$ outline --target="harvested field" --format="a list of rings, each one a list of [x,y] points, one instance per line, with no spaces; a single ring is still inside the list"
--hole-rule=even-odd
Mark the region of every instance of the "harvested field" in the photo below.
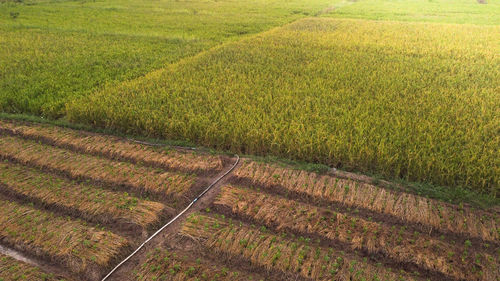
[[[100,276],[115,262],[117,257],[129,250],[130,244],[128,240],[108,231],[87,226],[84,222],[56,216],[52,213],[35,209],[31,207],[4,200],[0,200],[1,207],[0,212],[0,223],[3,227],[0,231],[0,242],[43,259],[49,260],[55,264],[60,264],[76,274],[82,274],[92,281]]]
[[[15,280],[43,281],[61,281],[64,279],[58,277],[53,274],[45,272],[35,266],[24,263],[25,262],[18,261],[10,257],[0,254],[0,281]]]
[[[19,257],[9,252],[4,253],[10,256],[0,261],[0,280],[100,280],[113,267],[147,237],[170,219],[205,187],[205,183],[227,168],[229,158],[192,153],[176,149],[153,148],[115,137],[38,124],[0,121],[0,205],[0,246],[14,250],[27,260],[41,263],[38,269],[15,259]],[[199,268],[200,272],[210,268]]]
[[[135,278],[140,281],[153,280],[173,280],[177,281],[186,280],[244,280],[253,280],[253,275],[244,272],[236,271],[226,267],[218,267],[209,265],[207,260],[203,260],[199,258],[195,260],[190,260],[189,258],[178,253],[166,250],[156,249],[148,253],[146,261],[136,269]]]
[[[358,208],[388,215],[406,222],[422,225],[438,231],[455,233],[498,243],[500,236],[500,218],[498,214],[476,210],[466,206],[457,206],[415,195],[397,192],[347,179],[341,179],[326,175],[321,175],[304,171],[288,169],[255,162],[248,162],[235,172],[234,182],[257,186],[285,195],[293,196],[302,198],[306,197],[315,202],[321,202],[325,205],[335,204],[352,208]]]
[[[166,199],[187,199],[186,196],[190,193],[195,181],[195,175],[167,172],[159,169],[137,165],[127,162],[111,160],[105,158],[76,153],[68,150],[41,144],[34,141],[26,140],[15,137],[7,136],[0,136],[0,157],[12,160],[22,164],[52,171],[63,174],[73,179],[87,179],[108,185],[118,187],[123,187],[129,191],[140,195],[144,194]]]
[[[208,252],[213,259],[219,259],[229,265],[248,264],[252,272],[261,272],[267,280],[425,280],[448,281],[500,281],[500,244],[497,238],[499,215],[495,210],[480,210],[464,205],[458,206],[361,182],[356,179],[344,179],[246,160],[221,187],[218,195],[210,206],[200,212],[192,214],[183,224],[177,235]],[[170,248],[178,242],[174,240],[163,242]],[[438,224],[427,221],[434,216],[439,216]],[[455,225],[458,221],[464,225]]]
[[[61,177],[46,174],[35,169],[6,162],[0,164],[0,192],[30,202],[37,202],[46,207],[59,210],[65,214],[83,218],[101,224],[111,224],[115,227],[143,231],[154,225],[158,225],[162,218],[173,216],[175,210],[157,202],[146,201],[124,193],[111,192],[91,185],[79,184]]]
[[[369,263],[366,259],[358,259],[342,252],[330,248],[322,247],[302,238],[289,238],[269,233],[263,229],[248,226],[236,221],[202,215],[193,215],[186,221],[180,233],[187,236],[201,240],[204,245],[216,253],[238,257],[242,257],[256,266],[271,271],[280,271],[290,278],[322,280],[342,279],[347,280],[362,280],[370,277],[385,280],[398,280],[403,277],[407,280],[416,280],[406,273],[394,273],[386,268]]]
[[[111,136],[105,136],[78,131],[70,129],[38,124],[23,123],[5,120],[0,120],[0,131],[13,135],[15,135],[34,140],[41,141],[46,144],[51,144],[63,148],[68,148],[74,151],[102,156],[117,160],[124,160],[164,169],[191,173],[195,172],[198,173],[219,172],[224,168],[223,161],[228,161],[222,157],[182,152],[171,149],[158,149],[134,143],[130,141]]]
[[[319,174],[270,163],[262,163],[245,159],[233,172],[196,203],[191,210],[157,236],[108,279],[113,281],[154,280],[368,280],[500,281],[500,213],[492,209],[478,209],[464,204],[456,205],[363,182],[346,174],[341,178],[328,174]],[[0,205],[0,246],[11,248],[36,261],[47,262],[46,268],[35,269],[10,258],[0,261],[0,273],[8,272],[7,281],[24,269],[34,281],[42,273],[50,281],[59,270],[68,273],[67,280],[77,276],[89,281],[100,280],[150,234],[176,214],[205,186],[227,170],[232,163],[216,156],[196,155],[173,149],[171,154],[109,136],[28,123],[0,121]]]
[[[352,216],[326,208],[321,208],[276,196],[263,193],[252,190],[227,186],[223,188],[219,198],[213,205],[216,210],[232,216],[246,218],[254,222],[259,222],[269,228],[273,228],[279,231],[287,231],[327,240],[332,247],[344,245],[354,250],[360,250],[370,255],[380,255],[390,259],[393,264],[407,264],[410,268],[414,265],[420,270],[441,274],[445,277],[466,280],[472,278],[476,280],[481,280],[480,275],[488,276],[486,280],[493,280],[500,277],[497,266],[498,261],[494,254],[476,251],[481,245],[473,245],[467,246],[454,244],[452,240],[444,241],[430,236],[426,233],[420,233],[404,227],[397,227]],[[490,264],[492,257],[495,262]],[[481,268],[477,265],[486,265]]]

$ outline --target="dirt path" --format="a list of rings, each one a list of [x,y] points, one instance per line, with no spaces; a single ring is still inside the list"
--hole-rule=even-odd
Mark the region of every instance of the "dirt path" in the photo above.
[[[146,255],[152,250],[165,244],[167,240],[179,231],[182,224],[189,215],[191,214],[207,208],[212,204],[219,193],[222,187],[227,181],[231,174],[240,167],[242,162],[241,161],[235,166],[233,170],[229,173],[216,184],[205,194],[185,213],[177,219],[177,220],[167,227],[147,244],[140,251],[124,264],[114,273],[107,280],[121,281],[126,280],[135,280],[131,274],[132,270],[143,261],[146,260]],[[205,177],[206,182],[213,182],[227,171],[228,168],[213,177]],[[231,158],[233,164],[236,160],[236,158]]]

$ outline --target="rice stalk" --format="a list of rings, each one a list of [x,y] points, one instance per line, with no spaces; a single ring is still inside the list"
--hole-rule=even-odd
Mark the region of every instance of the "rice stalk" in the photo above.
[[[234,257],[242,257],[255,265],[271,271],[280,271],[286,274],[295,275],[316,280],[378,280],[376,278],[383,278],[380,280],[399,280],[402,276],[408,280],[414,280],[412,276],[406,273],[394,273],[384,267],[372,265],[366,261],[349,256],[342,252],[338,252],[332,249],[319,246],[302,239],[292,239],[279,236],[240,224],[236,221],[230,221],[197,214],[193,214],[183,225],[179,233],[200,239],[209,250],[222,255],[228,255]]]
[[[100,182],[108,183],[117,186],[125,186],[130,188],[132,192],[139,193],[153,194],[161,198],[183,198],[190,191],[195,179],[194,175],[167,172],[147,167],[136,165],[126,162],[116,161],[98,157],[81,154],[58,148],[37,143],[33,141],[25,140],[16,137],[4,136],[0,136],[0,157],[14,160],[23,164],[34,166],[41,169],[47,169],[63,173],[74,179],[91,179]]]
[[[0,212],[0,241],[17,249],[53,263],[62,265],[75,274],[83,275],[86,280],[96,280],[112,266],[114,262],[131,248],[128,240],[111,232],[87,226],[84,222],[57,216],[50,212],[38,210],[32,207],[3,200],[0,200],[1,205]]]
[[[47,174],[31,168],[3,161],[0,165],[0,192],[32,202],[39,202],[45,206],[63,211],[68,214],[101,224],[114,224],[129,229],[146,230],[150,227],[159,223],[161,219],[174,214],[175,210],[161,203],[143,200],[125,193],[112,192],[87,184],[79,184],[57,176]]]
[[[361,208],[397,217],[404,221],[425,225],[442,230],[482,239],[488,241],[498,241],[500,232],[500,215],[480,210],[475,210],[466,206],[458,207],[435,200],[411,194],[392,191],[369,184],[356,182],[352,180],[335,178],[331,176],[302,171],[295,171],[266,164],[251,162],[246,162],[242,167],[235,171],[235,182],[240,181],[265,188],[271,192],[275,192],[277,187],[283,188],[286,192],[290,192],[301,196],[305,195],[313,199],[337,203],[350,207]]]
[[[39,140],[64,148],[69,148],[79,152],[105,156],[117,160],[126,160],[166,169],[194,173],[219,172],[223,167],[223,163],[219,157],[190,153],[184,153],[173,150],[163,150],[154,149],[145,145],[138,144],[115,137],[89,133],[63,128],[32,123],[28,125],[25,125],[14,121],[0,120],[0,130],[10,134],[34,140]]]

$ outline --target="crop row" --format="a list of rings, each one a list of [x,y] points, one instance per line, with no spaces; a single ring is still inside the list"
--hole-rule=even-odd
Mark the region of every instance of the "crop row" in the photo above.
[[[114,224],[119,227],[134,230],[146,230],[151,226],[159,223],[165,216],[174,214],[174,210],[160,203],[142,200],[126,193],[111,192],[88,184],[81,184],[53,175],[47,174],[35,169],[3,161],[0,165],[0,192],[31,202],[38,202],[47,207],[57,209],[68,214],[101,224]]]
[[[19,261],[7,256],[0,254],[0,281],[20,280],[39,281],[62,281],[66,279],[56,277],[54,274],[44,272],[39,268],[35,266]]]
[[[214,171],[220,171],[223,167],[223,163],[220,157],[204,155],[192,153],[184,153],[171,149],[156,149],[148,146],[135,143],[115,137],[88,133],[60,127],[37,124],[31,124],[27,125],[14,121],[0,120],[0,131],[25,138],[36,140],[40,140],[45,143],[71,149],[78,152],[104,156],[117,160],[125,160],[161,168],[192,173],[190,172],[204,173]]]
[[[222,255],[228,255],[235,258],[241,257],[255,266],[271,271],[278,271],[292,278],[309,278],[317,280],[413,280],[413,277],[405,272],[392,272],[392,270],[381,265],[372,264],[366,259],[358,259],[343,252],[317,245],[307,239],[299,238],[289,238],[269,233],[265,227],[259,229],[245,225],[240,222],[227,219],[222,216],[213,217],[199,214],[193,214],[186,221],[179,232],[183,235],[199,240],[213,252]]]
[[[489,241],[498,241],[500,234],[500,215],[474,209],[464,206],[455,206],[412,194],[392,191],[369,184],[361,183],[347,179],[341,179],[326,175],[319,175],[315,173],[272,166],[268,164],[252,162],[245,162],[234,174],[234,181],[264,188],[274,192],[278,191],[284,194],[295,194],[299,198],[308,197],[316,201],[322,201],[328,204],[334,203],[356,208],[360,208],[375,212],[393,216],[410,223],[426,225],[447,232],[451,232],[467,236],[477,237]]]
[[[32,141],[9,136],[0,136],[0,157],[13,160],[20,163],[30,165],[42,169],[46,169],[62,173],[74,179],[88,179],[108,184],[114,186],[125,186],[132,192],[139,194],[143,193],[156,196],[160,198],[178,198],[185,199],[185,196],[190,192],[196,177],[192,175],[168,172],[162,170],[136,165],[126,162],[111,160],[94,156],[90,156],[42,144]]]
[[[466,241],[465,245],[457,245],[452,241],[446,241],[431,237],[425,233],[413,232],[404,227],[396,227],[351,216],[325,208],[321,208],[280,197],[254,191],[230,186],[225,186],[214,204],[214,208],[218,211],[232,216],[248,218],[253,222],[259,222],[267,227],[282,231],[286,231],[310,237],[318,237],[322,240],[327,240],[331,241],[330,245],[347,245],[352,251],[361,250],[373,256],[379,255],[390,258],[394,264],[414,264],[421,269],[459,280],[495,280],[500,277],[495,256],[486,253],[476,252],[474,244],[470,241]]]
[[[148,253],[145,261],[134,269],[135,276],[136,280],[142,281],[151,280],[168,280],[181,281],[188,280],[197,281],[208,280],[212,281],[227,280],[251,280],[254,278],[247,273],[233,270],[227,267],[218,267],[214,265],[210,266],[207,261],[199,258],[191,260],[173,251],[159,249],[155,249]]]
[[[88,226],[83,222],[57,216],[49,212],[39,210],[29,206],[22,205],[4,200],[0,200],[1,207],[0,212],[0,242],[40,258],[65,267],[75,274],[80,274],[91,280],[97,279],[123,254],[130,249],[129,240],[108,231]]]

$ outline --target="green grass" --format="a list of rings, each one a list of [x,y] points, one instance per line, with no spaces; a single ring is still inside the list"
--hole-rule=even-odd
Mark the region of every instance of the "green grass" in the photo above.
[[[0,7],[0,111],[15,113],[26,113],[54,118],[63,117],[65,104],[69,98],[88,94],[105,85],[141,76],[148,72],[197,53],[221,43],[265,30],[318,12],[331,1],[325,0],[304,1],[294,0],[246,0],[190,1],[168,0],[152,1],[134,0],[86,1],[33,1],[29,0],[9,1],[2,0]]]
[[[485,0],[488,4],[481,4],[476,0],[344,0],[335,5],[336,8],[326,15],[337,18],[341,17],[362,19],[381,20],[414,21],[418,21],[448,23],[488,25],[500,25],[500,1],[496,0]]]
[[[499,33],[500,27],[488,26],[364,21],[360,20],[308,19],[238,42],[224,45],[211,51],[151,73],[144,77],[102,90],[88,97],[73,101],[68,107],[68,115],[72,121],[90,123],[133,133],[172,139],[182,139],[223,150],[263,155],[269,154],[339,167],[343,169],[380,174],[386,178],[397,178],[449,186],[466,186],[495,195],[499,186],[499,160],[498,114],[500,79]]]

